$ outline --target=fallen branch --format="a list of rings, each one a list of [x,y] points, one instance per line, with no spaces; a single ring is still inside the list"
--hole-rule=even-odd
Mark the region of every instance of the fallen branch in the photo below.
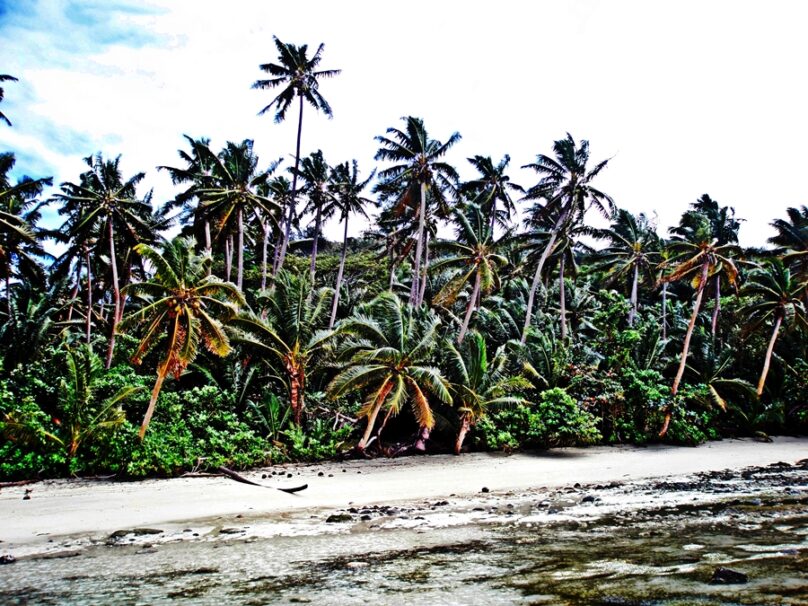
[[[27,480],[16,481],[10,482],[6,482],[0,483],[0,489],[5,488],[12,487],[21,486],[38,482],[38,479],[29,479]]]
[[[268,486],[257,483],[242,476],[234,471],[222,466],[216,468],[225,475],[238,482],[239,482],[254,486],[274,489],[291,494],[299,492],[306,489],[309,485],[305,484],[293,487],[278,487]]]

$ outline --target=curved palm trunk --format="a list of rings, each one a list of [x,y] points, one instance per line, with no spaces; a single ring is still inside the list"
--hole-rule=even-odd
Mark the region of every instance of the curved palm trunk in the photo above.
[[[244,241],[243,210],[239,207],[237,211],[238,237],[237,266],[237,286],[239,290],[242,290],[243,284],[243,263]]]
[[[347,213],[344,216],[344,228],[343,241],[340,262],[337,277],[334,297],[332,305],[332,309],[328,328],[331,330],[335,323],[340,296],[340,292],[347,252],[347,243],[348,223],[349,217]]]
[[[717,330],[717,323],[721,307],[720,302],[720,276],[716,274],[715,281],[715,293],[714,298],[715,304],[712,316],[711,323],[711,335],[714,342]]]
[[[702,265],[702,270],[698,289],[687,331],[685,337],[679,366],[674,381],[672,388],[672,396],[676,396],[686,365],[690,342],[700,307],[707,280],[709,269],[709,260],[705,260]],[[663,426],[659,433],[659,437],[663,437],[667,432],[671,417],[672,411],[669,405],[666,411]]]
[[[410,300],[410,304],[414,306],[418,305],[418,298],[420,282],[420,269],[423,250],[423,245],[425,226],[426,204],[426,193],[427,189],[425,183],[420,183],[419,223],[416,242],[416,250],[413,268]]]
[[[85,248],[85,252],[87,268],[87,300],[86,323],[86,341],[88,345],[91,343],[91,330],[92,308],[93,301],[92,296],[92,279],[90,258],[89,249]]]
[[[769,369],[774,346],[779,334],[779,330],[783,319],[782,315],[778,315],[777,319],[774,325],[773,331],[768,345],[763,368],[757,387],[757,395],[759,398],[762,394],[765,382]]]
[[[141,441],[143,440],[153,414],[156,403],[164,380],[168,373],[168,359],[164,363],[159,366],[157,379],[152,391],[150,401],[141,426],[138,436]]]
[[[313,287],[316,271],[316,261],[321,224],[321,202],[317,206],[315,221],[315,230],[310,263],[310,282]]]
[[[669,283],[665,282],[662,287],[662,313],[661,317],[662,331],[662,336],[663,340],[667,338],[667,318],[666,320],[667,313],[667,289]]]
[[[481,280],[480,271],[476,273],[473,291],[469,299],[466,313],[457,340],[459,344],[463,342],[466,332],[468,328],[475,304],[477,300],[477,297],[480,291]]]
[[[464,414],[461,419],[461,424],[455,441],[454,450],[454,455],[460,455],[462,450],[463,443],[468,431],[470,430],[471,426],[470,420],[467,414]]]
[[[633,327],[636,318],[638,306],[638,266],[635,262],[634,267],[631,294],[630,298],[631,308],[629,313],[628,322],[630,327]]]
[[[423,302],[424,297],[427,284],[429,260],[429,247],[430,235],[428,231],[425,233],[424,260],[421,278],[417,304],[420,306]]]
[[[117,326],[121,312],[121,299],[116,256],[114,238],[114,230],[111,218],[108,222],[108,231],[110,251],[110,260],[112,272],[114,306],[111,325],[111,330],[105,366],[108,370],[111,366],[113,356]]]
[[[392,389],[393,385],[392,381],[387,381],[378,394],[375,401],[374,406],[368,419],[368,423],[365,432],[356,447],[358,451],[363,453],[371,436],[379,412],[386,398]]]
[[[563,253],[560,260],[559,274],[560,320],[561,336],[562,340],[566,340],[568,331],[567,332],[566,311],[566,293],[564,276],[565,270],[565,261]]]
[[[275,269],[275,273],[281,269],[285,260],[286,253],[290,236],[291,225],[295,212],[295,203],[297,192],[297,178],[299,165],[302,130],[303,112],[303,96],[299,95],[299,116],[296,145],[295,162],[293,177],[292,190],[289,203],[289,213],[286,221],[284,237],[282,243],[277,266]]]
[[[532,312],[536,293],[541,280],[541,274],[545,263],[554,246],[561,227],[566,220],[570,212],[570,208],[568,206],[560,215],[553,228],[550,239],[538,263],[529,294],[526,312],[526,316],[520,341],[523,345],[525,343],[532,318]]]

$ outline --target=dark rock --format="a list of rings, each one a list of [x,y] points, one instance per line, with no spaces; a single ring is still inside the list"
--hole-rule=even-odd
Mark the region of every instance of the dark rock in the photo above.
[[[573,487],[577,489],[581,488],[581,484],[576,482],[573,486]]]
[[[0,556],[0,565],[12,564],[12,563],[16,562],[16,558],[13,555],[7,554]]]
[[[595,498],[594,496],[590,495],[586,495],[582,498],[581,502],[584,503],[594,503],[596,499]]]
[[[318,477],[323,477],[325,475],[324,472],[320,471],[318,474]]]
[[[287,472],[286,477],[289,478],[293,477],[293,474],[292,473],[288,473]]]
[[[490,491],[488,487],[484,487],[481,489],[481,493],[489,493]]]
[[[262,479],[267,479],[267,474],[265,473],[264,472],[261,476]]]
[[[350,507],[348,510],[349,513],[354,514],[358,513],[358,509],[354,507]]]
[[[242,530],[237,528],[234,528],[227,527],[220,529],[219,534],[237,534],[242,532]]]
[[[710,581],[710,584],[744,584],[748,582],[748,576],[744,573],[727,568],[721,567],[716,568]]]
[[[25,494],[22,499],[23,500],[30,500],[31,498],[30,494]]]
[[[328,516],[325,523],[337,523],[348,522],[353,521],[353,517],[350,514],[345,513],[341,514],[333,514]]]
[[[371,520],[371,516],[368,514],[363,514],[360,519],[363,521],[367,521]]]

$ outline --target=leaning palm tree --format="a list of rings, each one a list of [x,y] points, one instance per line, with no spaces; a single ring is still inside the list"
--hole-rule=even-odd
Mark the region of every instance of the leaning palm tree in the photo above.
[[[298,277],[282,269],[275,277],[273,287],[265,301],[266,318],[250,313],[243,313],[231,320],[233,340],[246,347],[250,352],[277,365],[287,384],[294,422],[300,426],[305,405],[306,381],[312,361],[330,341],[332,332],[324,329],[328,307],[332,293],[330,288],[312,290],[305,275]]]
[[[367,398],[359,415],[368,419],[366,429],[357,446],[358,451],[363,452],[370,442],[379,412],[385,406],[388,412],[376,435],[379,436],[389,418],[399,412],[402,406],[409,401],[420,429],[416,449],[422,449],[436,421],[428,398],[428,393],[445,403],[452,403],[446,381],[439,370],[430,364],[438,342],[437,331],[440,321],[432,311],[402,304],[401,300],[391,292],[385,292],[370,302],[359,307],[355,315],[341,322],[337,331],[350,336],[341,344],[340,355],[347,365],[330,383],[327,390],[330,397],[337,398],[357,391],[366,394]]]
[[[19,80],[17,78],[10,75],[4,74],[0,74],[0,82],[5,82],[10,81],[15,82]],[[6,115],[0,110],[0,121],[4,121],[9,127],[13,125],[12,124]],[[2,102],[4,98],[4,89],[0,86],[0,102]]]
[[[456,170],[450,165],[440,160],[461,137],[459,133],[453,133],[445,143],[429,138],[422,119],[410,116],[402,119],[406,122],[404,131],[394,128],[388,128],[385,136],[377,136],[376,140],[381,144],[374,159],[398,163],[379,172],[381,182],[377,188],[382,202],[392,198],[399,205],[417,207],[414,216],[418,221],[415,243],[415,254],[410,299],[410,305],[418,305],[422,303],[420,292],[421,278],[425,280],[427,267],[421,266],[427,233],[426,224],[428,211],[426,198],[429,194],[439,205],[445,202],[446,192],[453,192],[458,178]]]
[[[472,292],[468,299],[466,312],[457,339],[458,343],[462,343],[469,325],[473,311],[478,302],[478,297],[491,292],[499,287],[498,269],[507,265],[507,259],[497,251],[502,243],[493,239],[493,227],[484,216],[480,207],[470,203],[465,209],[455,211],[454,218],[457,227],[456,238],[452,241],[439,241],[435,247],[437,251],[448,253],[449,256],[440,259],[432,265],[431,270],[437,272],[447,269],[454,269],[458,272],[435,296],[433,302],[438,305],[451,306],[467,283],[473,281]]]
[[[136,325],[146,325],[145,332],[132,358],[134,364],[139,365],[147,353],[158,343],[165,349],[157,369],[157,379],[138,435],[143,439],[151,419],[163,383],[169,372],[177,379],[197,355],[200,343],[213,354],[222,357],[230,353],[230,344],[221,322],[234,316],[239,306],[245,304],[243,294],[232,284],[223,282],[207,273],[210,256],[195,254],[195,239],[179,237],[162,245],[162,252],[144,243],[135,247],[136,252],[151,263],[156,271],[150,280],[130,284],[125,287],[126,293],[144,298],[142,307],[121,321],[121,330]]]
[[[657,261],[659,242],[654,226],[643,213],[636,217],[626,210],[619,209],[609,229],[595,231],[596,237],[608,239],[609,245],[598,253],[599,266],[607,270],[606,279],[607,284],[630,277],[630,299],[631,307],[628,318],[629,326],[633,326],[638,310],[638,291],[641,274],[649,280],[653,281],[653,270]]]
[[[454,404],[460,413],[460,425],[455,442],[454,451],[456,455],[460,455],[466,434],[494,406],[523,405],[527,402],[522,398],[511,394],[517,391],[531,389],[531,383],[522,376],[509,373],[506,367],[508,359],[504,347],[498,348],[492,360],[488,359],[485,340],[481,334],[475,331],[470,331],[467,340],[458,348],[448,341],[445,345],[447,376],[449,380],[449,388]]]
[[[767,266],[753,271],[743,288],[742,294],[753,298],[745,309],[746,316],[751,320],[750,329],[758,328],[770,318],[773,322],[773,328],[765,356],[763,367],[756,390],[758,398],[762,395],[775,343],[780,333],[781,324],[785,323],[790,329],[797,326],[808,327],[805,307],[800,299],[800,295],[805,286],[794,279],[791,272],[779,258],[771,259]]]
[[[553,214],[557,217],[544,250],[537,264],[528,298],[525,320],[520,341],[525,343],[532,320],[533,307],[537,290],[540,283],[544,264],[552,251],[559,234],[569,221],[578,222],[582,221],[589,206],[594,206],[607,218],[614,210],[614,203],[611,197],[594,187],[592,182],[608,164],[608,159],[600,162],[590,170],[587,166],[589,159],[589,142],[583,139],[579,146],[568,132],[566,138],[555,141],[553,147],[555,158],[543,154],[537,155],[537,161],[522,167],[532,169],[541,176],[537,184],[528,190],[525,198],[544,201],[534,208],[533,219],[538,220],[545,214]]]
[[[342,246],[329,325],[329,330],[334,327],[337,313],[347,252],[347,240],[349,216],[353,213],[369,219],[365,209],[365,205],[372,205],[373,201],[362,196],[363,191],[376,174],[375,168],[366,180],[359,182],[359,173],[357,161],[353,160],[351,166],[346,162],[335,167],[331,173],[331,184],[332,192],[335,197],[335,206],[344,225]]]
[[[273,89],[281,86],[283,91],[258,113],[264,115],[274,107],[276,111],[274,118],[276,123],[282,122],[295,97],[299,98],[299,110],[294,171],[293,171],[292,194],[285,223],[284,236],[281,246],[277,268],[280,269],[283,265],[290,235],[291,225],[296,212],[295,205],[295,198],[297,191],[297,172],[299,167],[304,101],[308,102],[316,110],[322,111],[328,118],[333,117],[330,105],[320,93],[318,79],[334,77],[342,70],[317,70],[325,46],[321,43],[312,56],[308,57],[308,45],[298,46],[280,41],[277,37],[273,37],[278,53],[278,63],[269,63],[260,65],[261,70],[269,73],[273,78],[254,82],[252,89]]]
[[[72,238],[90,238],[92,234],[107,240],[113,300],[114,305],[106,363],[107,369],[111,366],[117,327],[123,316],[123,305],[119,274],[119,257],[126,263],[130,256],[130,251],[137,243],[150,240],[155,235],[150,197],[138,198],[136,189],[146,173],[138,173],[124,181],[119,167],[120,155],[113,160],[106,160],[99,154],[83,159],[90,169],[80,175],[80,182],[76,184],[69,182],[60,184],[62,192],[54,197],[64,203],[59,213],[79,216],[73,227]],[[123,250],[116,250],[116,244],[123,242]]]
[[[495,166],[490,156],[477,155],[467,159],[479,173],[477,177],[464,183],[461,187],[461,192],[469,196],[474,203],[479,205],[486,216],[490,217],[490,223],[492,234],[497,223],[506,228],[516,211],[516,206],[511,197],[511,192],[517,192],[524,193],[524,188],[512,182],[505,172],[510,162],[510,157],[507,153],[500,162]]]
[[[696,291],[693,309],[684,340],[680,363],[672,387],[672,395],[676,396],[686,366],[691,338],[700,309],[704,292],[710,278],[722,275],[726,278],[730,285],[736,288],[739,273],[732,259],[728,255],[738,250],[736,245],[730,244],[719,246],[712,237],[712,230],[708,219],[703,215],[698,215],[685,231],[679,231],[677,238],[671,242],[670,247],[677,256],[678,262],[667,276],[662,279],[666,282],[673,282],[688,278]],[[667,431],[672,412],[668,407],[660,436],[664,436]]]

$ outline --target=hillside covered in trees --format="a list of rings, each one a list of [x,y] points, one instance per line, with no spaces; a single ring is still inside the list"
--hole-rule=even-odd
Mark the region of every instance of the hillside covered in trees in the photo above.
[[[173,200],[156,200],[141,186],[145,174],[123,175],[117,157],[89,156],[85,172],[56,186],[45,176],[13,180],[14,151],[0,153],[0,266],[3,282],[0,315],[0,478],[105,473],[137,477],[227,466],[239,468],[295,460],[490,449],[544,448],[571,444],[671,442],[689,445],[724,436],[805,432],[808,427],[808,206],[793,206],[784,217],[771,217],[776,234],[765,249],[743,249],[737,239],[741,220],[730,205],[704,195],[693,201],[669,233],[660,233],[652,213],[632,215],[598,185],[609,161],[591,156],[589,142],[567,134],[537,147],[537,156],[518,160],[536,175],[530,184],[513,183],[511,157],[469,156],[476,177],[463,181],[445,153],[462,142],[460,133],[430,132],[424,119],[404,116],[378,137],[377,167],[317,152],[301,158],[302,125],[307,112],[333,113],[319,85],[340,71],[321,67],[323,50],[276,41],[278,57],[252,87],[271,91],[263,114],[299,121],[293,167],[255,155],[251,139],[212,148],[209,140],[186,135],[176,165],[148,169],[168,172],[180,193]],[[338,220],[344,237],[335,243],[323,237],[323,224]],[[42,225],[42,208],[56,209],[62,221],[56,228]],[[360,238],[347,238],[354,221],[367,226]],[[17,78],[0,74],[0,83],[10,87]],[[11,128],[13,115],[0,117]]]

